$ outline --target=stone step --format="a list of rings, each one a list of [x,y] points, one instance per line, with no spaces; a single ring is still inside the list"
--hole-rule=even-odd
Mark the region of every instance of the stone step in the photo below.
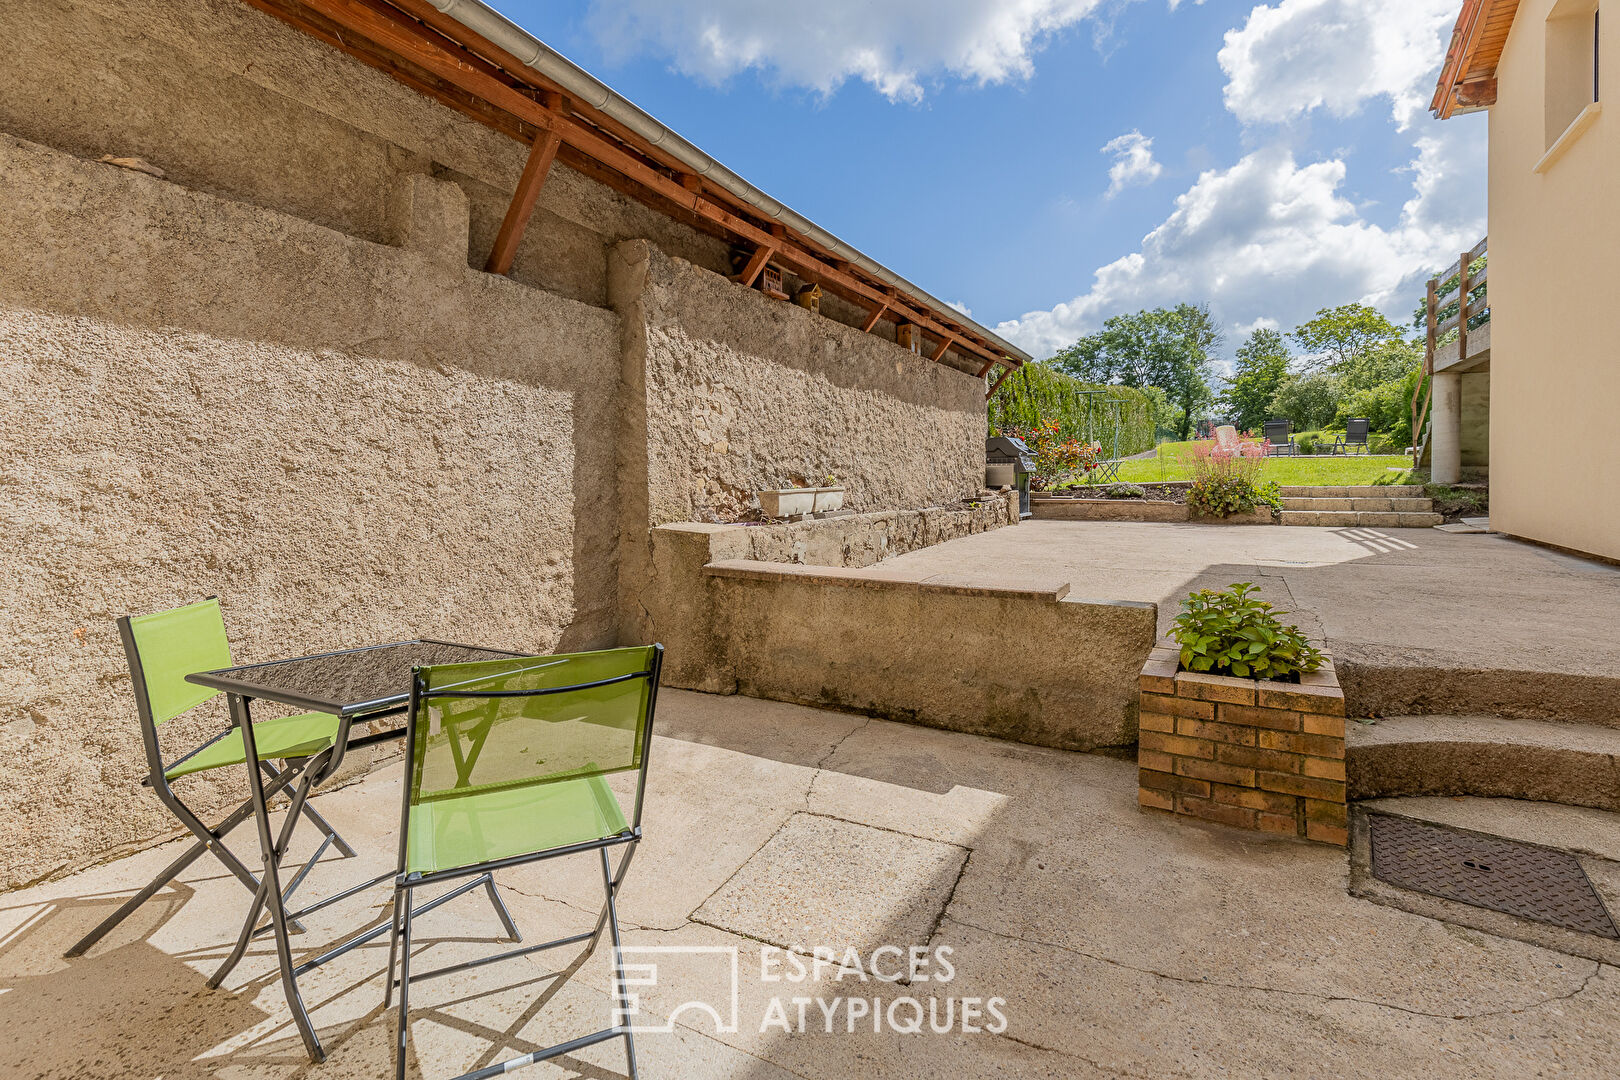
[[[1540,720],[1517,720],[1483,716],[1403,716],[1381,718],[1370,724],[1351,719],[1346,726],[1347,797],[1354,800],[1408,796],[1476,796],[1524,799],[1620,812],[1620,730],[1599,725]]]
[[[1320,511],[1429,512],[1433,510],[1432,499],[1415,497],[1344,497],[1283,497],[1283,510]]]
[[[1285,497],[1330,498],[1379,497],[1383,498],[1402,497],[1424,497],[1424,488],[1420,485],[1353,485],[1349,486],[1280,486],[1280,494]]]
[[[1381,528],[1428,528],[1442,523],[1444,517],[1436,512],[1332,510],[1296,510],[1284,509],[1281,514],[1281,524],[1285,526],[1362,527]]]

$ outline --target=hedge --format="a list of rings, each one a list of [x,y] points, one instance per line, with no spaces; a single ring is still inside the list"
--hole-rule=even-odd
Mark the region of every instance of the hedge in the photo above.
[[[1102,444],[1104,455],[1113,454],[1113,406],[1103,404],[1105,399],[1121,401],[1118,452],[1122,457],[1152,449],[1156,443],[1153,401],[1141,391],[1127,387],[1088,384],[1060,372],[1043,362],[1028,363],[1009,377],[988,403],[990,431],[997,434],[1003,424],[1026,428],[1041,420],[1058,420],[1062,435],[1078,438],[1092,437]],[[1083,395],[1082,391],[1105,391],[1103,395]]]

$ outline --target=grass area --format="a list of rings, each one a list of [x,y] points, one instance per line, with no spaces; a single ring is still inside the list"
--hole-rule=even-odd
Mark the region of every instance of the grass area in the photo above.
[[[1405,484],[1411,482],[1410,459],[1402,455],[1384,456],[1359,456],[1325,457],[1268,457],[1262,461],[1261,481],[1275,481],[1283,486],[1306,485],[1339,486]],[[1121,481],[1139,483],[1190,479],[1190,469],[1182,458],[1192,443],[1164,443],[1159,446],[1156,457],[1121,462],[1119,476]]]

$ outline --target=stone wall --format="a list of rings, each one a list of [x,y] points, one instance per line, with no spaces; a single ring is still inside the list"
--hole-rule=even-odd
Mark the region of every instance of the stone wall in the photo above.
[[[464,202],[457,187],[421,177],[407,249],[384,247],[271,211],[0,136],[0,356],[0,513],[7,539],[0,560],[8,586],[0,627],[7,648],[0,690],[0,751],[12,764],[0,785],[0,814],[21,825],[0,832],[0,885],[16,884],[170,828],[165,812],[137,786],[143,760],[113,619],[219,593],[241,659],[431,635],[536,650],[609,644],[615,639],[614,384],[599,377],[617,364],[618,322],[613,313],[473,271],[445,253],[467,229]],[[240,797],[239,777],[199,777],[190,783],[203,813]],[[176,747],[218,723],[217,714],[173,723]]]
[[[739,561],[710,564],[711,601],[719,671],[732,680],[736,693],[860,712],[908,722],[1072,750],[1128,745],[1137,739],[1136,675],[1154,644],[1157,605],[1068,597],[1068,585],[1010,588],[900,579],[861,571]]]
[[[830,476],[846,488],[845,509],[862,511],[947,504],[980,493],[984,484],[983,447],[986,428],[983,381],[790,304],[777,302],[638,240],[617,249],[615,294],[634,297],[634,313],[616,298],[615,306],[635,323],[636,347],[627,349],[626,364],[643,367],[650,525],[689,520],[733,520],[748,509],[758,488],[824,483]]]

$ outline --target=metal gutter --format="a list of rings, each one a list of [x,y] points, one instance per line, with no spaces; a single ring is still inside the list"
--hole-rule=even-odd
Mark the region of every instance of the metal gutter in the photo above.
[[[1033,357],[752,185],[481,0],[430,0],[434,7],[517,58],[581,102],[610,117],[678,160],[684,168],[718,186],[763,216],[777,222],[883,282],[934,308],[935,314],[970,327],[1007,355],[1027,363]]]

